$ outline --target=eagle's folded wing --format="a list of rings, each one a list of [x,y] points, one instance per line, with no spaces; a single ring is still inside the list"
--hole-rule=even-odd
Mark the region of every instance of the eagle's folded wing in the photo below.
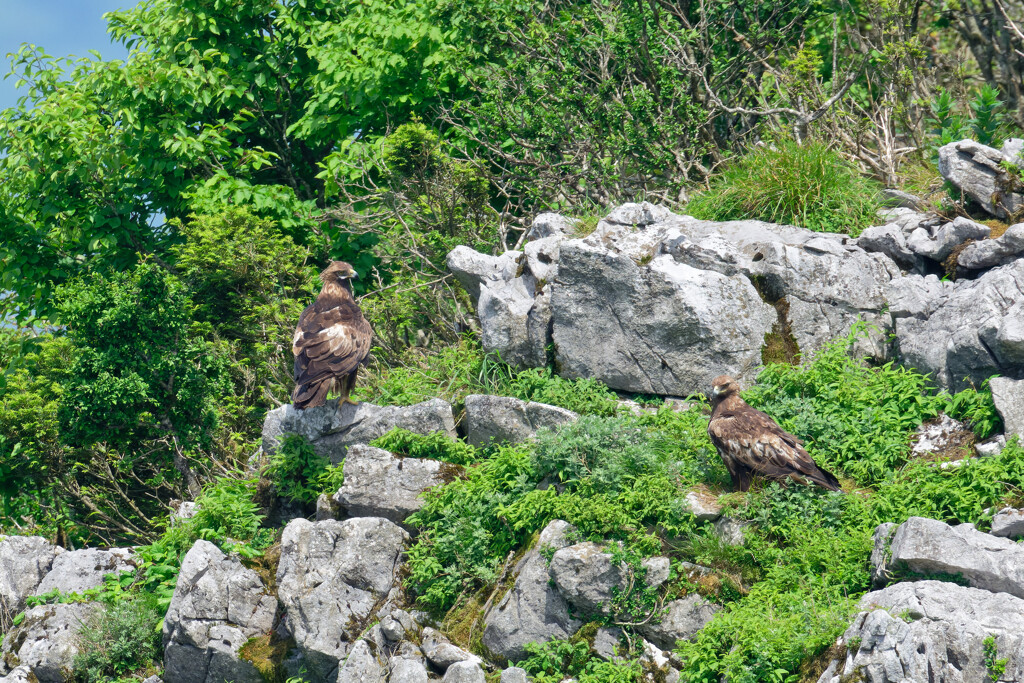
[[[293,342],[296,383],[301,384],[313,383],[329,377],[337,377],[354,371],[368,355],[373,332],[354,304],[350,304],[319,311],[315,306],[308,307],[301,316]]]

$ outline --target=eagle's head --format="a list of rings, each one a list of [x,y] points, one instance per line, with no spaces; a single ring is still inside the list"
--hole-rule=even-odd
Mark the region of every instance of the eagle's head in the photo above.
[[[727,375],[720,375],[712,380],[711,391],[711,397],[712,403],[716,404],[731,396],[738,395],[740,391],[740,387],[736,380]]]
[[[329,266],[320,273],[320,279],[324,284],[333,283],[339,283],[359,276],[354,269],[349,263],[342,261],[332,261]]]

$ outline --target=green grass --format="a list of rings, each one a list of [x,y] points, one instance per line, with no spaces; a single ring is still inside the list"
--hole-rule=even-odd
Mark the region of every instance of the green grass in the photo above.
[[[802,145],[787,140],[759,147],[725,167],[720,176],[712,180],[710,189],[695,196],[686,207],[686,213],[698,218],[718,221],[752,219],[795,225],[816,231],[845,233],[854,236],[877,221],[876,211],[880,206],[876,183],[860,175],[857,169],[836,152],[817,142],[807,142]]]

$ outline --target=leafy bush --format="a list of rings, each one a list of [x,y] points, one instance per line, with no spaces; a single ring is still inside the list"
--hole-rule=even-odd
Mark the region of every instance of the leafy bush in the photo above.
[[[756,148],[727,167],[707,191],[695,196],[686,207],[686,212],[698,218],[713,220],[731,220],[754,219],[777,223],[792,224],[818,231],[846,233],[855,236],[878,219],[876,213],[880,205],[875,183],[861,176],[855,167],[825,145],[809,142],[801,145],[789,140]]]
[[[547,368],[526,369],[511,375],[507,390],[508,394],[525,400],[559,406],[584,415],[614,416],[619,408],[618,398],[614,392],[597,380],[590,378],[567,379],[554,374],[553,369]]]
[[[590,644],[584,639],[579,637],[567,640],[556,639],[540,643],[528,643],[524,646],[529,657],[515,664],[527,671],[531,678],[539,683],[557,683],[570,677],[582,683],[637,683],[641,680],[642,672],[639,658],[631,658],[631,661],[619,662],[605,661],[593,654]]]
[[[442,432],[436,432],[429,435],[421,435],[402,428],[396,428],[373,441],[370,445],[387,450],[397,455],[418,458],[427,458],[460,465],[469,465],[477,460],[478,452],[474,447],[463,441],[451,438]]]
[[[270,456],[270,462],[265,473],[268,479],[273,483],[278,495],[292,502],[313,506],[321,492],[320,479],[330,465],[328,458],[318,454],[308,440],[297,434],[286,434],[277,451]]]
[[[71,667],[74,680],[80,683],[105,683],[112,680],[129,678],[131,674],[146,674],[152,671],[162,656],[161,637],[159,626],[162,612],[157,609],[154,598],[140,593],[132,598],[109,604],[84,624],[79,634],[80,642]]]

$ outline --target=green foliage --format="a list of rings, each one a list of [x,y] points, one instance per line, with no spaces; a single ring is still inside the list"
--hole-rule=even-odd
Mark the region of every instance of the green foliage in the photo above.
[[[938,157],[938,148],[950,143],[960,140],[967,136],[967,126],[961,117],[954,113],[955,102],[950,92],[943,88],[931,102],[930,106],[932,117],[933,128],[931,128],[933,157],[936,161]]]
[[[800,145],[788,139],[758,147],[725,168],[720,177],[712,182],[710,189],[694,197],[686,207],[686,212],[696,217],[712,220],[731,220],[754,219],[799,226],[818,231],[846,233],[855,236],[875,221],[879,203],[876,184],[860,176],[855,167],[822,143],[810,142]]]
[[[520,399],[559,406],[584,415],[614,416],[619,410],[618,398],[614,392],[597,380],[589,378],[566,379],[555,374],[550,367],[526,369],[512,375],[508,383],[507,393]]]
[[[989,678],[993,681],[999,681],[1004,674],[1009,661],[1009,658],[998,658],[998,650],[995,635],[990,635],[983,640],[984,660]]]
[[[566,640],[554,639],[546,642],[526,644],[525,649],[529,656],[515,665],[526,670],[532,679],[541,683],[556,683],[570,677],[584,683],[637,683],[641,680],[642,672],[639,659],[633,657],[630,661],[616,662],[605,661],[593,654],[589,643],[582,639],[577,638]]]
[[[264,474],[272,482],[278,495],[287,500],[308,506],[315,505],[317,498],[321,492],[320,479],[330,465],[328,458],[318,454],[308,440],[297,434],[286,434],[277,450],[270,457],[270,462]]]
[[[127,679],[133,674],[145,674],[150,672],[161,658],[161,638],[159,626],[161,616],[151,596],[137,595],[131,599],[121,600],[107,605],[83,625],[79,635],[81,641],[71,666],[73,679],[80,683],[104,683],[111,680]]]
[[[197,539],[213,542],[226,552],[236,552],[247,558],[255,557],[274,541],[274,531],[262,527],[263,518],[253,498],[258,480],[229,477],[222,477],[207,485],[196,501],[196,513],[190,519],[178,521],[168,527],[159,539],[147,546],[139,547],[139,580],[135,588],[142,593],[155,596],[161,613],[167,609],[174,591],[181,562]]]
[[[78,352],[65,383],[59,411],[62,437],[72,444],[88,444],[103,441],[122,445],[164,437],[172,439],[176,448],[209,446],[217,421],[215,398],[224,388],[224,363],[217,347],[198,336],[192,326],[192,305],[179,280],[152,263],[142,263],[130,272],[104,277],[96,274],[64,286],[59,295],[60,316]]]
[[[973,116],[970,121],[970,126],[976,140],[983,145],[998,147],[1002,141],[998,138],[1005,116],[1002,111],[1004,104],[999,98],[999,92],[994,88],[986,84],[981,87],[969,104]]]
[[[418,434],[402,428],[395,428],[384,435],[372,441],[370,445],[389,451],[399,456],[432,459],[459,465],[470,465],[478,460],[478,452],[474,447],[461,440],[453,439],[442,432],[437,432],[427,435]]]

